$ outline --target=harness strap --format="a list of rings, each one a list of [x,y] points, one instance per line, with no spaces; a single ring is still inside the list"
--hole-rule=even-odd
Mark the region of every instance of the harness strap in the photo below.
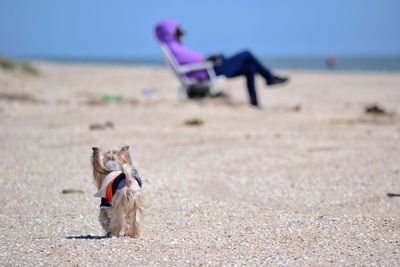
[[[111,207],[111,204],[113,196],[116,192],[120,183],[121,182],[125,179],[126,179],[125,173],[120,173],[120,174],[112,179],[108,184],[105,191],[105,197],[102,197],[100,207]],[[134,178],[137,182],[140,188],[142,187],[142,182],[140,177],[136,169],[135,168],[133,176]]]

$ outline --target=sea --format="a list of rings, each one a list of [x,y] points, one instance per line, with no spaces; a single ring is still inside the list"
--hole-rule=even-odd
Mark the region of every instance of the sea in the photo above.
[[[322,57],[296,57],[276,58],[272,57],[268,59],[266,57],[263,61],[266,65],[270,65],[273,69],[314,70],[348,71],[393,71],[397,72],[400,71],[400,56],[398,57],[335,57],[335,61],[334,64],[328,64],[329,59]]]
[[[334,64],[328,64],[329,59],[322,57],[265,57],[261,59],[262,63],[273,69],[290,70],[303,70],[316,71],[320,70],[339,71],[367,71],[400,72],[400,56],[370,57],[354,57],[346,56],[340,57],[336,56],[333,61]],[[140,65],[161,66],[165,64],[164,60],[161,58],[40,58],[37,57],[32,59],[46,60],[60,62],[87,63],[111,64],[124,65]]]

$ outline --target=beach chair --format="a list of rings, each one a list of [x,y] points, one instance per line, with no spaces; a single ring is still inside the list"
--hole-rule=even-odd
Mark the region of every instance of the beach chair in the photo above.
[[[178,99],[183,99],[187,98],[187,91],[189,87],[200,83],[198,80],[187,77],[186,75],[188,72],[204,70],[208,72],[209,79],[201,82],[202,86],[208,86],[210,90],[210,94],[216,94],[221,91],[220,88],[221,88],[220,83],[226,78],[223,76],[217,76],[214,70],[213,65],[211,61],[205,61],[200,63],[188,64],[180,65],[177,61],[167,45],[160,43],[160,46],[167,64],[172,70],[181,83],[181,85],[178,89]]]

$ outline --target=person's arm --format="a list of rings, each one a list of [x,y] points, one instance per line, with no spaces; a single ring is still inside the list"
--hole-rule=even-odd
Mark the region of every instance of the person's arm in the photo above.
[[[222,54],[215,54],[208,56],[206,59],[207,61],[211,61],[215,67],[216,66],[217,66],[221,64],[222,62],[222,58],[223,58]]]

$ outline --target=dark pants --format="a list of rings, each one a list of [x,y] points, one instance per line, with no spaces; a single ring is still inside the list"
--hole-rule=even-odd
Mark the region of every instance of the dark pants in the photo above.
[[[264,66],[248,51],[244,51],[229,57],[223,57],[220,65],[214,67],[215,71],[217,75],[223,75],[229,78],[244,75],[246,78],[247,87],[251,105],[258,105],[257,93],[255,86],[255,75],[259,74],[268,82],[272,80],[273,76],[271,72]]]

